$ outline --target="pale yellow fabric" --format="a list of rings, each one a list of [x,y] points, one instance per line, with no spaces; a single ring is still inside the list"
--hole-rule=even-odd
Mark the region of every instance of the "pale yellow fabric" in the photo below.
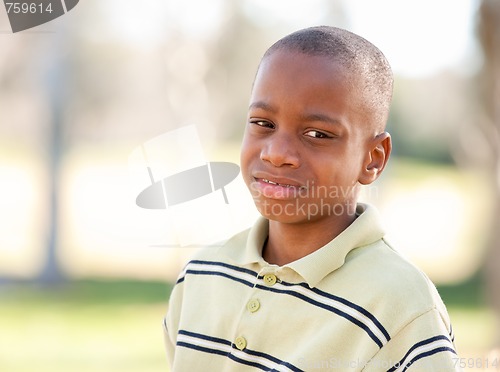
[[[402,361],[402,367],[391,369],[401,371],[413,361],[407,371],[455,371],[457,356],[454,352],[453,337],[448,314],[434,286],[426,276],[392,249],[385,240],[378,214],[373,206],[359,204],[357,218],[346,230],[325,246],[310,255],[282,267],[267,264],[260,255],[268,230],[268,221],[262,218],[249,230],[235,236],[223,246],[205,248],[184,269],[172,293],[168,312],[164,322],[165,340],[172,371],[250,371],[263,370],[296,371],[332,370],[345,371],[385,371]]]

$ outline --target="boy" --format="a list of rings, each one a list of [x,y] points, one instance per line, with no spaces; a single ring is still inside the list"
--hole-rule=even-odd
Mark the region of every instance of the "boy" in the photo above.
[[[392,96],[392,72],[383,54],[368,41],[345,30],[324,26],[300,30],[276,42],[265,54],[258,68],[252,91],[241,155],[241,166],[243,177],[262,216],[251,229],[235,236],[222,247],[205,249],[186,265],[173,290],[168,313],[164,323],[166,344],[173,371],[294,371],[322,369],[378,371],[453,371],[457,360],[451,327],[446,310],[434,286],[426,276],[396,253],[386,242],[374,207],[356,202],[359,188],[376,180],[384,169],[391,151],[391,139],[385,128]]]

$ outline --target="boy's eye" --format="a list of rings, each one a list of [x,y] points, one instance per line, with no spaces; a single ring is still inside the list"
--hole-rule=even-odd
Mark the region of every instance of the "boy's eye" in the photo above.
[[[306,132],[305,135],[314,138],[330,138],[333,136],[326,134],[326,133],[315,130],[310,130]]]
[[[264,120],[254,120],[250,121],[250,124],[253,124],[261,127],[268,128],[274,128],[274,124],[268,121]]]

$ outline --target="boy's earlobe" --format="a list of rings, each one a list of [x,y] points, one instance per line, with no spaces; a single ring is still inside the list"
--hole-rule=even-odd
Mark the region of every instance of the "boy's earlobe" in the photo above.
[[[370,184],[376,180],[380,175],[385,167],[389,158],[392,148],[392,143],[390,134],[387,132],[383,132],[375,137],[371,145],[371,150],[366,155],[364,165],[360,175],[359,182],[364,185]]]

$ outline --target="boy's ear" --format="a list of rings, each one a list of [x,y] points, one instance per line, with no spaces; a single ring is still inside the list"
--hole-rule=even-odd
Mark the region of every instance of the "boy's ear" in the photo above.
[[[382,172],[386,165],[392,149],[392,143],[390,134],[387,132],[383,132],[376,136],[369,145],[369,151],[366,153],[359,179],[359,182],[364,185],[370,184],[376,180]]]

